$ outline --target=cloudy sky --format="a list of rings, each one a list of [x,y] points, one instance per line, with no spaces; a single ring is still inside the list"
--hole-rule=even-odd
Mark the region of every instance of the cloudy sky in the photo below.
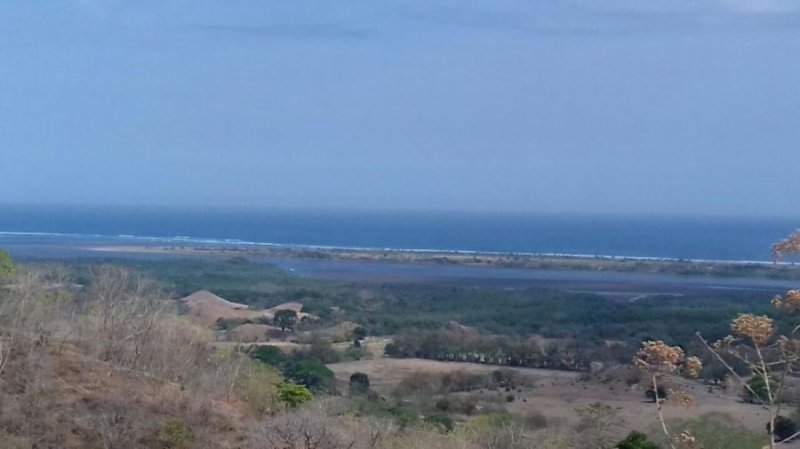
[[[50,1],[6,0],[0,4],[0,203],[46,203],[424,209],[798,215],[797,170],[800,165],[800,0],[496,0],[480,2],[461,0],[289,0],[72,0]]]

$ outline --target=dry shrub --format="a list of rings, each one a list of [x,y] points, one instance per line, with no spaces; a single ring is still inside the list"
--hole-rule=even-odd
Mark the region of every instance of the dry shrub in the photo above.
[[[121,448],[156,447],[158,426],[171,416],[185,423],[194,435],[209,437],[214,431],[232,427],[227,417],[212,410],[212,398],[232,394],[250,371],[239,369],[249,359],[240,354],[228,359],[229,366],[214,362],[208,332],[178,317],[173,307],[153,284],[121,268],[105,266],[93,269],[92,286],[85,291],[76,290],[61,271],[19,271],[10,287],[0,292],[0,447],[14,447],[11,442],[26,447],[58,448],[79,447]],[[189,392],[182,392],[186,386],[206,386]],[[204,438],[204,447],[217,447],[209,438]]]
[[[526,437],[526,429],[521,423],[506,414],[492,414],[488,415],[482,415],[475,418],[464,427],[463,432],[464,437],[483,448],[490,449],[527,449],[530,442]]]
[[[537,411],[531,411],[524,416],[524,421],[527,427],[531,429],[537,430],[546,428],[548,424],[547,417],[543,414]]]
[[[272,418],[263,423],[261,427],[257,432],[257,439],[260,448],[269,449],[374,449],[381,447],[385,434],[381,427],[374,425],[369,425],[340,417],[328,415],[322,406],[312,405],[301,409]]]
[[[0,380],[9,366],[21,358],[30,358],[37,349],[49,344],[59,329],[64,327],[62,323],[65,311],[71,307],[72,294],[60,284],[47,284],[46,273],[39,271],[24,271],[17,274],[13,279],[13,283],[0,302]]]
[[[577,436],[575,444],[575,449],[595,449],[599,447],[612,447],[615,442],[619,439],[623,427],[624,421],[618,417],[617,412],[613,407],[603,403],[596,402],[590,404],[584,408],[577,410],[579,421],[575,429]]]
[[[277,412],[280,408],[280,401],[278,394],[277,386],[283,381],[281,374],[274,368],[260,363],[248,360],[243,366],[236,381],[236,385],[235,390],[237,397],[247,404],[253,412],[260,416]]]
[[[149,435],[153,422],[139,409],[126,404],[116,403],[104,403],[99,405],[87,414],[87,428],[93,429],[95,433],[100,446],[104,449],[115,449],[144,447],[140,443]]]
[[[452,433],[444,434],[438,431],[434,431],[426,429],[412,429],[403,432],[394,434],[385,439],[381,447],[385,449],[482,449],[477,444],[459,435]]]
[[[168,380],[181,380],[208,354],[207,345],[212,338],[207,332],[183,319],[178,318],[173,305],[164,299],[163,293],[155,284],[124,268],[108,265],[92,269],[91,298],[82,325],[80,343],[99,358],[116,365]]]

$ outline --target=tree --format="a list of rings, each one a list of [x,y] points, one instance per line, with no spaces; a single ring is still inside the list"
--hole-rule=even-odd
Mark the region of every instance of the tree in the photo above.
[[[781,335],[773,318],[765,315],[760,316],[749,313],[741,313],[730,322],[731,335],[713,343],[706,341],[700,333],[696,334],[699,340],[719,362],[727,368],[731,375],[743,385],[753,399],[769,409],[769,421],[766,427],[769,434],[769,448],[775,448],[776,442],[794,439],[798,434],[790,434],[781,438],[778,434],[778,420],[781,407],[780,401],[786,378],[792,373],[800,358],[800,324],[794,324],[789,331]],[[784,297],[776,296],[771,300],[771,304],[777,311],[796,316],[800,311],[800,290],[789,290]],[[783,256],[800,252],[800,229],[785,239],[773,245],[772,250],[776,262],[780,260]],[[749,368],[755,379],[760,377],[761,381],[745,381],[722,355],[727,355],[736,359]]]
[[[278,384],[278,394],[281,401],[285,403],[287,407],[291,407],[293,408],[312,399],[312,394],[310,390],[303,385],[287,383]]]
[[[251,351],[250,354],[251,358],[265,364],[273,366],[279,366],[284,360],[284,356],[280,348],[273,346],[258,346]]]
[[[357,326],[353,331],[353,335],[355,340],[357,341],[365,339],[367,335],[367,331],[364,327],[360,326]]]
[[[590,404],[584,408],[577,410],[578,415],[580,419],[576,428],[578,435],[578,440],[576,445],[576,449],[591,449],[611,447],[619,434],[618,431],[622,424],[622,420],[618,417],[616,410],[612,407],[604,403],[596,402]]]
[[[13,273],[15,269],[15,265],[11,256],[8,252],[4,250],[0,250],[0,277],[8,275]]]
[[[744,391],[745,399],[752,403],[763,403],[768,401],[768,391],[778,391],[778,382],[773,378],[769,378],[769,390],[764,379],[762,376],[753,376],[747,383],[747,387],[744,387]]]
[[[777,421],[781,408],[781,399],[786,377],[794,371],[794,367],[800,359],[800,324],[795,324],[788,333],[780,335],[774,319],[764,315],[759,316],[747,313],[742,313],[732,320],[730,326],[731,334],[723,339],[710,344],[698,333],[698,338],[717,360],[727,368],[732,376],[744,386],[750,399],[765,406],[769,411],[769,420],[766,427],[770,434],[769,447],[774,449],[775,443],[787,439],[791,439],[798,435],[791,434],[784,438],[779,438]],[[771,304],[778,311],[793,315],[800,313],[800,290],[791,290],[783,297],[777,296],[772,299]],[[738,360],[750,369],[754,376],[746,382],[722,356],[727,355]]]
[[[351,395],[361,395],[366,394],[369,390],[370,383],[368,375],[360,372],[356,372],[350,376],[349,385],[349,390]]]
[[[328,367],[321,363],[313,361],[303,361],[292,364],[288,367],[284,374],[294,382],[305,386],[314,392],[334,393],[336,391],[334,374]]]
[[[658,445],[649,440],[647,436],[640,432],[636,431],[632,431],[624,440],[617,444],[616,449],[660,449]]]
[[[787,238],[776,243],[772,246],[773,258],[775,262],[781,261],[783,257],[787,255],[796,254],[800,253],[800,230],[797,230]]]
[[[290,329],[296,324],[298,318],[297,314],[294,310],[284,309],[276,312],[274,316],[274,324],[280,326],[281,330],[285,332],[287,328]]]

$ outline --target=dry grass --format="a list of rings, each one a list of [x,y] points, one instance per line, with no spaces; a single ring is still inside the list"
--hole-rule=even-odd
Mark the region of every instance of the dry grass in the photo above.
[[[575,425],[579,422],[578,410],[599,401],[613,408],[630,429],[650,430],[659,423],[653,411],[653,404],[645,398],[646,387],[637,384],[630,386],[627,382],[626,369],[620,377],[609,378],[601,375],[589,378],[580,373],[537,369],[516,368],[512,370],[537,381],[530,386],[514,392],[515,401],[504,406],[513,415],[524,416],[532,414],[543,414],[549,424],[566,426]],[[386,359],[380,359],[338,363],[329,365],[343,389],[352,372],[362,372],[369,375],[371,388],[387,396],[405,379],[421,372],[425,372],[438,375],[455,372],[488,375],[499,367],[489,365],[445,362],[415,359]],[[671,381],[670,388],[690,392],[694,397],[694,404],[688,408],[675,401],[667,401],[664,406],[664,413],[667,418],[695,418],[711,413],[717,413],[727,416],[739,425],[756,432],[763,432],[765,423],[769,418],[768,412],[758,405],[742,403],[738,389],[728,393],[716,387],[712,392],[698,382],[676,378]],[[489,392],[501,398],[506,392]]]

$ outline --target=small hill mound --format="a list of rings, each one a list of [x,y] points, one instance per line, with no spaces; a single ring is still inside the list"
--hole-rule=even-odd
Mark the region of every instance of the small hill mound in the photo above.
[[[198,291],[186,297],[181,300],[187,307],[192,318],[202,325],[213,327],[218,319],[233,320],[240,319],[245,320],[272,319],[273,314],[269,314],[265,311],[252,310],[246,305],[229,301],[210,292],[206,291]]]

